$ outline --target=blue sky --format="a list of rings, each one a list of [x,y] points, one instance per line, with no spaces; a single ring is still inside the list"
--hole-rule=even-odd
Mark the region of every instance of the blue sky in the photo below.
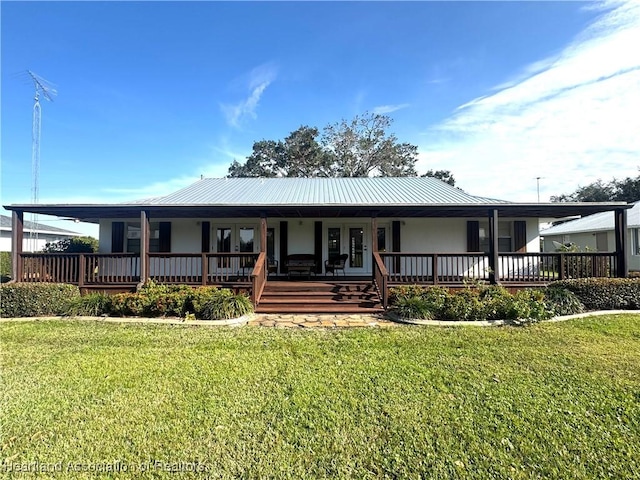
[[[469,193],[518,201],[537,201],[536,177],[540,177],[540,199],[545,202],[553,194],[568,193],[595,180],[636,176],[640,165],[640,48],[640,6],[639,2],[315,2],[1,2],[1,168],[2,204],[31,202],[31,134],[33,87],[24,73],[28,68],[54,84],[58,93],[53,103],[43,102],[39,202],[43,203],[111,203],[168,193],[204,176],[223,177],[234,158],[242,162],[258,139],[281,139],[301,125],[321,127],[368,111],[388,114],[394,121],[391,131],[402,141],[419,146],[418,172],[434,169],[451,169],[459,186]],[[53,221],[56,226],[98,234],[96,229]]]

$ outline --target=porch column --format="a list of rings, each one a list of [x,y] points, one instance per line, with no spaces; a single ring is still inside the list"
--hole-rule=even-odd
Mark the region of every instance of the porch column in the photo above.
[[[616,209],[614,213],[615,223],[616,259],[617,257],[617,277],[624,278],[628,277],[627,248],[626,249],[627,226],[627,209]]]
[[[12,279],[15,283],[22,279],[22,264],[20,256],[23,250],[24,226],[24,215],[23,211],[12,211]]]
[[[148,256],[150,239],[149,240],[150,235],[149,220],[147,212],[145,210],[141,210],[140,217],[140,223],[141,227],[140,234],[140,283],[145,283],[149,278],[149,260]]]
[[[489,267],[490,270],[489,275],[489,280],[491,284],[497,284],[499,277],[498,267],[499,263],[498,238],[498,213],[497,209],[491,209],[489,212]]]
[[[260,253],[266,253],[267,249],[267,221],[266,216],[262,215],[260,221],[260,229],[261,227],[260,236]]]

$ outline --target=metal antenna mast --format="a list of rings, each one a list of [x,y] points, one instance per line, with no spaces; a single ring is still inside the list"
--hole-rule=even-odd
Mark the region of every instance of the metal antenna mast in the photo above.
[[[27,73],[33,82],[35,90],[33,112],[32,137],[32,180],[31,203],[36,205],[39,201],[39,182],[40,160],[41,116],[40,93],[47,101],[53,101],[53,98],[57,93],[51,84],[28,69]],[[30,238],[33,243],[33,251],[37,250],[38,236],[38,232],[34,225],[37,223],[37,214],[32,214],[33,227],[30,232]]]

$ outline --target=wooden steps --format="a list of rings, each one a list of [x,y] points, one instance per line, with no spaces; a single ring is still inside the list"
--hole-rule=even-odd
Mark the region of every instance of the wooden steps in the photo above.
[[[378,313],[383,311],[377,292],[371,282],[363,281],[337,281],[333,282],[321,281],[269,281],[266,285],[259,304],[256,310],[257,313],[317,313],[356,314]]]

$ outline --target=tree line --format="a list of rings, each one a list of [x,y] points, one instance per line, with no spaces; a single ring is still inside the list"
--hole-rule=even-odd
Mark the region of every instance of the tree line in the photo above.
[[[378,114],[366,113],[354,117],[351,121],[343,120],[337,123],[327,125],[321,132],[317,127],[303,126],[292,132],[283,140],[260,140],[253,144],[252,151],[243,164],[235,160],[228,169],[228,177],[366,177],[373,176],[386,177],[417,176],[415,166],[418,156],[418,146],[405,142],[400,142],[396,136],[388,131],[392,122],[390,117]],[[456,181],[449,170],[430,170],[422,176],[436,177],[454,186]]]

